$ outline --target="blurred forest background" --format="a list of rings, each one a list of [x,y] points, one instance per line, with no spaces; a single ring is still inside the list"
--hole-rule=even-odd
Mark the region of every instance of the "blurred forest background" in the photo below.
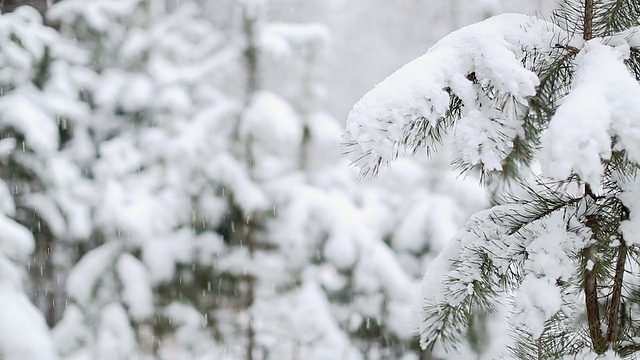
[[[423,154],[399,162],[372,181],[359,181],[339,149],[345,117],[358,98],[398,67],[427,51],[439,38],[460,27],[506,11],[549,14],[553,0],[463,0],[198,0],[3,0],[0,19],[0,304],[0,358],[8,360],[43,359],[491,359],[506,339],[500,316],[479,315],[457,353],[423,352],[418,349],[416,299],[425,267],[470,214],[488,205],[487,197],[475,178],[462,179],[450,171],[447,149],[428,162]]]
[[[345,119],[353,104],[369,89],[407,62],[425,53],[428,48],[441,38],[456,29],[499,13],[512,12],[532,14],[548,17],[556,4],[554,0],[532,0],[528,1],[514,0],[399,0],[392,3],[384,0],[270,0],[268,6],[268,17],[270,21],[299,23],[318,22],[327,26],[331,32],[331,40],[325,65],[325,86],[331,89],[325,100],[327,109],[340,120]],[[203,16],[213,22],[221,30],[228,31],[237,25],[237,0],[194,0],[203,9]],[[5,13],[20,5],[31,5],[44,12],[47,7],[61,0],[1,0]],[[173,9],[180,5],[184,0],[166,0],[167,7]]]

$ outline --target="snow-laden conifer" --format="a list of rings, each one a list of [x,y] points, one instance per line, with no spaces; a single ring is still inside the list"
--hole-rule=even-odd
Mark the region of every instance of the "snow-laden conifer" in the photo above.
[[[92,236],[82,243],[82,256],[67,278],[66,287],[70,300],[64,317],[53,331],[63,357],[118,358],[143,357],[195,358],[204,354],[221,354],[210,332],[210,323],[204,313],[195,322],[192,315],[198,312],[198,304],[179,300],[198,298],[201,290],[185,288],[192,282],[184,272],[198,273],[191,266],[200,266],[198,259],[213,255],[222,245],[218,235],[197,230],[206,219],[216,224],[224,209],[216,199],[197,200],[202,193],[216,194],[217,184],[211,185],[207,171],[203,166],[209,158],[214,166],[223,167],[216,158],[215,130],[233,105],[220,100],[219,92],[211,84],[221,40],[218,30],[200,17],[198,8],[188,2],[169,14],[159,2],[146,0],[98,1],[70,0],[55,5],[48,14],[64,36],[86,50],[92,58],[87,67],[94,77],[84,89],[84,99],[91,111],[86,123],[90,135],[87,140],[93,150],[85,168],[92,192]],[[201,339],[197,347],[192,342]]]
[[[85,123],[88,108],[81,99],[81,89],[86,80],[87,71],[83,67],[87,59],[87,54],[62,37],[53,29],[45,25],[40,14],[32,7],[21,7],[14,12],[0,16],[0,74],[0,128],[2,148],[2,166],[0,176],[10,188],[17,210],[13,216],[31,231],[35,240],[35,250],[28,267],[32,276],[28,286],[30,297],[45,315],[50,326],[59,320],[63,309],[59,306],[65,299],[63,286],[55,280],[66,276],[70,264],[75,258],[71,250],[78,240],[88,236],[91,230],[89,207],[90,197],[78,161],[87,152]]]
[[[75,85],[83,70],[74,71],[83,63],[86,54],[63,39],[53,29],[46,27],[40,14],[32,7],[23,7],[10,14],[0,15],[0,149],[1,166],[0,171],[0,222],[2,229],[0,239],[0,300],[3,305],[0,311],[0,321],[3,325],[0,331],[0,358],[11,360],[34,358],[57,359],[45,319],[51,323],[59,318],[64,295],[54,279],[64,274],[65,265],[60,263],[64,258],[58,250],[87,234],[88,208],[82,204],[86,199],[78,167],[67,155],[76,149],[68,140],[68,134],[81,128],[82,117],[86,109],[79,100]],[[28,282],[27,268],[32,274]]]
[[[498,300],[505,298],[512,310],[509,319],[515,337],[508,356],[520,358],[591,358],[596,356],[631,357],[638,349],[635,299],[637,250],[634,197],[639,154],[638,90],[639,47],[636,38],[640,9],[635,1],[583,1],[566,1],[550,21],[522,15],[500,15],[450,34],[419,58],[396,72],[361,99],[349,115],[344,143],[361,176],[373,176],[390,161],[426,147],[427,153],[437,149],[440,142],[452,138],[457,153],[452,162],[466,170],[478,169],[485,178],[511,182],[511,192],[500,195],[496,205],[471,217],[464,229],[457,233],[427,270],[423,281],[421,343],[427,349],[441,342],[455,346],[477,311],[491,311]]]

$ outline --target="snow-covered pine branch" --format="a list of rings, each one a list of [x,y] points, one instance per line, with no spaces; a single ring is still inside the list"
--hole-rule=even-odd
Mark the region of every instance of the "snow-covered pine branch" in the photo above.
[[[380,166],[408,153],[414,153],[424,146],[428,152],[436,149],[445,132],[453,132],[461,160],[468,166],[481,165],[486,171],[501,170],[502,163],[512,150],[515,138],[523,135],[523,119],[527,111],[528,100],[536,94],[536,88],[541,82],[527,61],[534,54],[549,54],[559,42],[566,41],[567,36],[561,29],[549,22],[518,14],[504,14],[454,32],[440,41],[425,54],[394,73],[368,93],[355,105],[349,116],[344,140],[347,154],[364,177],[376,175]]]
[[[422,322],[420,327],[421,343],[424,347],[430,347],[439,341],[455,344],[461,339],[473,313],[480,310],[492,311],[501,298],[499,294],[507,291],[515,294],[514,324],[528,331],[536,338],[543,333],[544,323],[560,312],[560,307],[573,308],[575,304],[567,302],[561,294],[569,291],[563,284],[568,284],[573,274],[573,264],[570,260],[590,241],[591,231],[580,222],[586,217],[586,206],[581,198],[560,197],[547,190],[544,195],[537,195],[531,188],[528,201],[514,199],[508,204],[496,206],[473,215],[464,228],[451,239],[443,251],[430,266],[423,280]],[[544,295],[536,296],[538,290]]]
[[[375,176],[382,165],[424,146],[429,154],[450,134],[457,153],[457,161],[464,169],[481,168],[483,176],[495,173],[511,178],[537,177],[535,190],[525,187],[526,198],[507,197],[503,203],[473,216],[427,270],[423,284],[421,344],[425,349],[440,341],[456,345],[477,310],[491,311],[497,300],[511,298],[512,312],[508,317],[514,331],[514,343],[507,348],[516,358],[615,358],[636,353],[640,348],[636,336],[640,327],[628,321],[640,311],[633,303],[640,290],[628,270],[638,259],[637,172],[640,162],[640,59],[638,30],[640,9],[633,1],[566,0],[552,23],[522,15],[501,15],[450,34],[421,57],[397,71],[357,102],[349,116],[344,139],[347,152],[362,177]]]

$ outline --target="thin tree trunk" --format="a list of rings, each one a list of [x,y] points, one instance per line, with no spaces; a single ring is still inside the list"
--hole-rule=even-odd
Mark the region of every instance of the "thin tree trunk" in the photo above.
[[[606,342],[602,334],[601,325],[601,321],[598,297],[596,277],[596,269],[597,263],[596,252],[593,246],[586,249],[586,254],[587,264],[592,265],[586,267],[584,272],[585,290],[585,302],[586,306],[589,331],[593,346],[597,354],[603,354],[606,349]]]
[[[583,28],[583,39],[587,41],[593,38],[593,29],[594,7],[594,0],[585,0],[585,8]]]
[[[253,322],[251,308],[255,300],[255,280],[252,273],[245,274],[245,280],[247,287],[246,301],[245,306],[249,316],[246,330],[247,344],[246,360],[253,360],[253,353],[256,345],[255,342],[255,331],[253,327]],[[255,251],[254,228],[254,224],[252,220],[248,220],[246,224],[246,234],[245,239],[247,248],[248,248],[250,260],[253,261]]]
[[[615,350],[617,337],[619,326],[619,320],[621,301],[623,279],[627,254],[626,245],[623,240],[618,249],[618,256],[616,266],[616,270],[610,305],[608,309],[608,327],[606,336],[606,340]]]
[[[596,353],[603,354],[606,349],[606,341],[602,333],[598,298],[596,274],[597,259],[594,247],[593,246],[586,249],[587,263],[591,265],[591,269],[586,268],[584,273],[585,285],[585,301],[587,313],[588,324],[590,336]],[[585,4],[583,24],[583,39],[587,41],[593,38],[593,27],[594,7],[593,0],[585,0]],[[585,184],[585,195],[596,199],[589,184]],[[598,224],[590,225],[588,220],[587,226],[593,229]]]
[[[0,9],[2,13],[11,12],[16,8],[23,5],[27,5],[31,6],[35,8],[42,13],[50,6],[52,5],[53,1],[51,0],[2,0],[0,3]]]
[[[259,20],[259,9],[249,9],[250,5],[245,4],[243,11],[243,28],[246,44],[244,56],[246,64],[247,73],[246,92],[246,98],[247,102],[250,101],[254,93],[259,89],[259,73],[258,64],[259,50],[257,46],[257,24]]]
[[[246,87],[245,106],[249,105],[259,88],[259,49],[257,43],[257,37],[258,25],[261,10],[258,4],[245,3],[243,6],[243,27],[244,37],[246,42],[244,56],[246,67]],[[253,360],[254,352],[256,346],[251,309],[255,300],[255,280],[252,273],[249,273],[244,276],[244,280],[247,287],[246,299],[244,305],[248,315],[246,334],[246,360]],[[250,261],[253,261],[254,255],[256,250],[256,246],[254,237],[255,225],[253,219],[247,218],[244,224],[244,245],[248,249]],[[248,166],[251,167],[251,144],[249,143],[246,150]]]

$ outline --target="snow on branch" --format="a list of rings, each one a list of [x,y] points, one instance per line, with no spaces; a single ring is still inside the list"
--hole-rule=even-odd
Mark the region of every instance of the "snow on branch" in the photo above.
[[[425,348],[443,340],[446,345],[455,345],[470,323],[471,314],[476,310],[492,311],[498,294],[511,288],[515,295],[513,322],[515,326],[524,329],[538,339],[543,331],[545,322],[562,310],[564,289],[557,280],[569,281],[575,267],[571,260],[590,240],[591,231],[577,220],[585,216],[584,212],[585,206],[578,199],[550,196],[527,202],[518,202],[494,207],[476,214],[470,219],[464,229],[458,232],[430,266],[424,277],[422,287],[422,319],[420,327],[421,345]],[[535,294],[545,294],[541,298]]]
[[[359,168],[361,177],[376,176],[380,166],[408,153],[415,153],[420,147],[426,147],[427,152],[434,151],[445,133],[453,130],[456,144],[463,146],[458,154],[462,162],[469,167],[479,165],[488,171],[501,169],[503,162],[512,149],[514,139],[523,134],[522,123],[529,98],[535,95],[539,80],[536,74],[526,66],[528,53],[547,54],[557,44],[560,37],[566,37],[563,31],[549,22],[521,14],[504,14],[464,28],[451,34],[440,41],[425,54],[394,73],[368,93],[354,106],[348,118],[344,142],[350,160]]]
[[[602,39],[596,38],[586,43],[576,59],[575,75],[571,91],[565,98],[551,119],[548,130],[542,138],[543,173],[556,179],[564,179],[574,172],[587,183],[599,184],[605,170],[600,160],[610,160],[613,150],[626,150],[627,157],[636,164],[640,164],[640,124],[635,119],[640,110],[640,84],[632,77],[623,61],[629,57],[629,46],[625,43],[613,47],[603,44]],[[611,138],[617,138],[616,146],[612,148]]]

